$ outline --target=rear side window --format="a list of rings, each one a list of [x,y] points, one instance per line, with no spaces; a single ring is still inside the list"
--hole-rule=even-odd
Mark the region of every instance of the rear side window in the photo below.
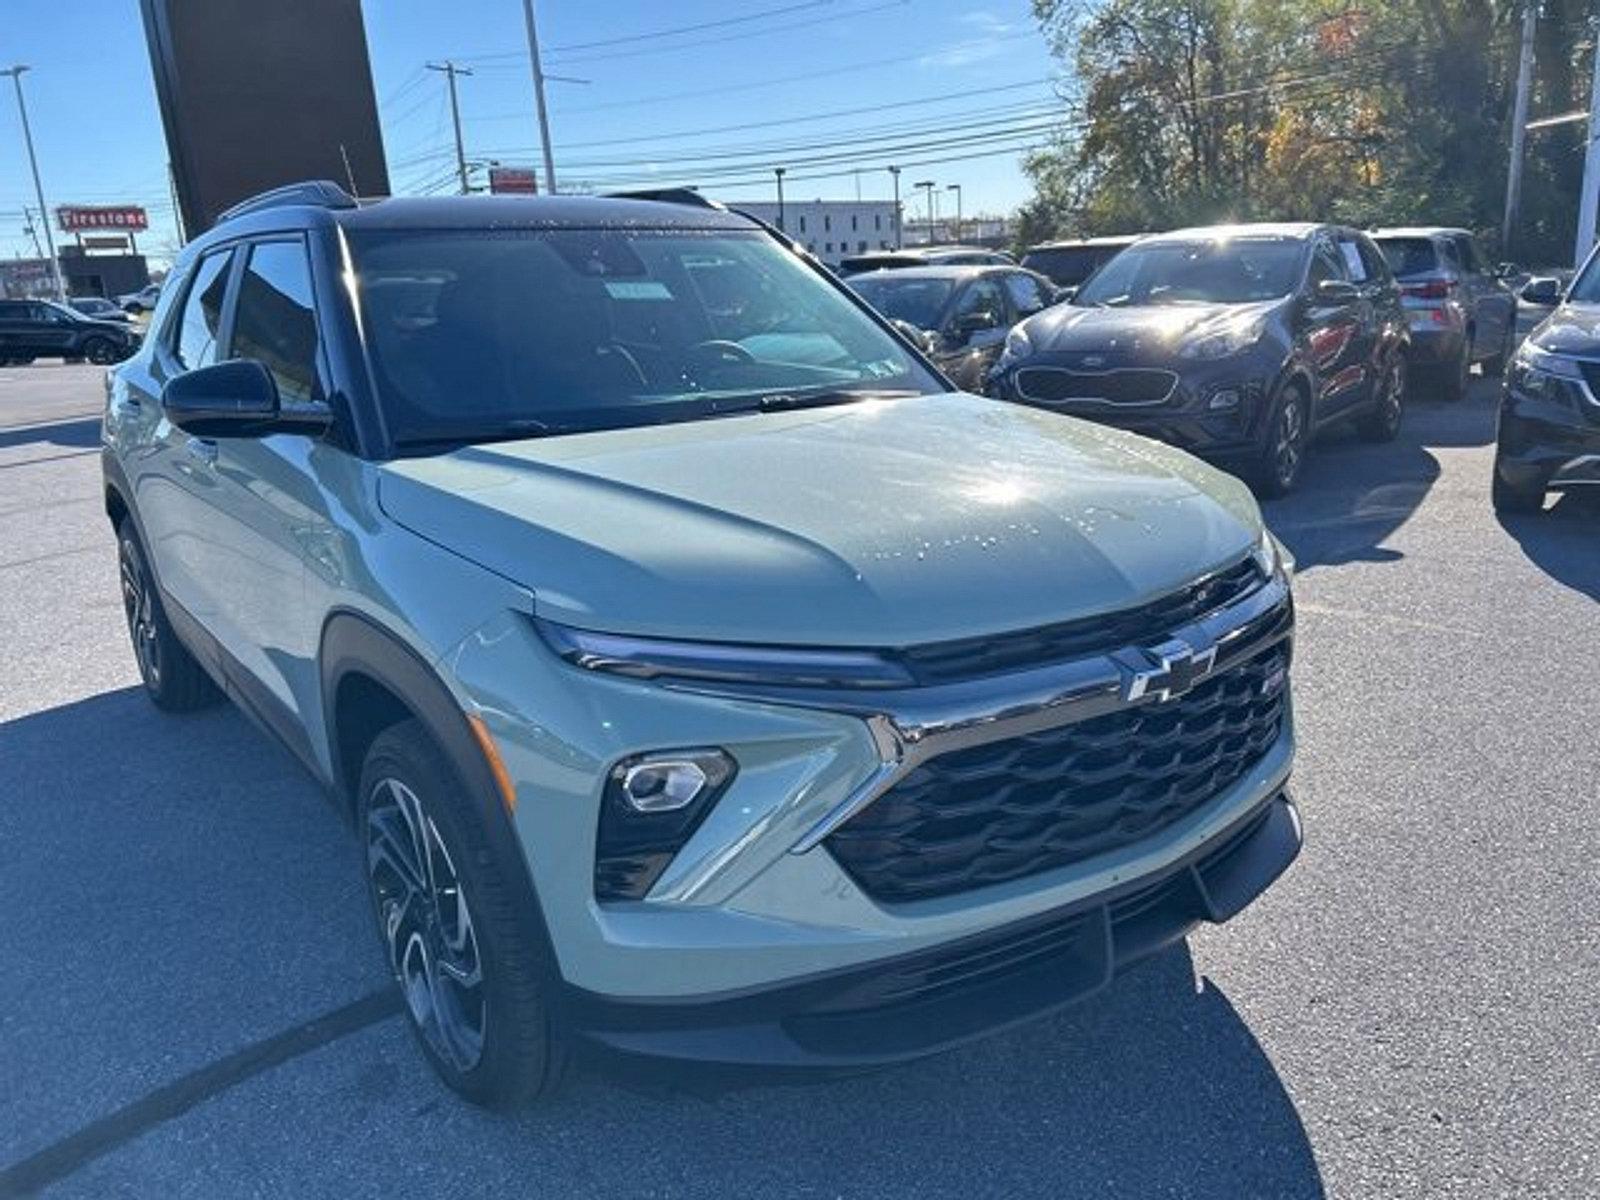
[[[260,361],[272,373],[283,401],[291,403],[311,403],[324,399],[317,368],[318,331],[314,313],[309,265],[303,242],[295,241],[257,243],[250,248],[246,267],[241,278],[231,344],[231,355]]]
[[[1364,236],[1358,236],[1355,240],[1368,280],[1381,284],[1386,284],[1392,282],[1391,272],[1384,257],[1372,240]]]
[[[1425,237],[1409,238],[1387,238],[1380,241],[1379,245],[1394,275],[1404,278],[1425,274],[1439,269],[1440,265],[1433,240]]]
[[[1342,258],[1335,250],[1332,243],[1325,239],[1319,239],[1314,248],[1307,280],[1313,288],[1322,282],[1332,280],[1347,280]]]
[[[216,342],[222,321],[223,305],[227,287],[231,251],[222,251],[205,256],[196,267],[178,324],[173,351],[180,365],[187,369],[202,367],[216,360]]]
[[[1016,310],[1020,316],[1031,315],[1041,310],[1049,304],[1049,299],[1036,279],[1032,276],[1019,272],[1007,274],[1004,278],[1004,283]]]

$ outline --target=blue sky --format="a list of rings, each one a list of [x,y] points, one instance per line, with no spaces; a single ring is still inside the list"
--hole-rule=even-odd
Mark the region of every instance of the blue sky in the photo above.
[[[547,73],[587,81],[548,83],[559,179],[603,185],[698,182],[707,193],[735,200],[771,198],[770,165],[787,164],[789,198],[889,196],[888,162],[909,163],[903,182],[926,178],[961,185],[966,214],[1010,210],[1029,194],[1014,148],[1033,141],[1048,114],[1054,65],[1030,16],[1026,0],[794,0],[538,0]],[[0,0],[5,17],[0,59],[33,67],[24,79],[48,204],[141,202],[151,211],[152,229],[140,247],[157,254],[175,243],[164,142],[136,0]],[[363,0],[392,185],[397,192],[450,187],[453,155],[443,76],[422,69],[425,61],[453,58],[475,71],[459,83],[468,157],[532,164],[538,157],[520,0]],[[23,232],[23,211],[34,199],[9,80],[0,80],[0,257],[33,252]]]

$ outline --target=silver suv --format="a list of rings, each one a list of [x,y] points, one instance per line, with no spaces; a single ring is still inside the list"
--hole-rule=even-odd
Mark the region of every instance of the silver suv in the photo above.
[[[1293,619],[1287,565],[1244,486],[1176,451],[1121,432],[953,391],[912,347],[782,235],[706,202],[589,198],[394,199],[360,207],[332,185],[299,185],[242,205],[181,254],[142,351],[111,377],[104,429],[105,502],[118,536],[126,616],[146,690],[161,708],[187,710],[225,693],[294,752],[358,830],[379,940],[423,1050],[450,1086],[486,1104],[522,1100],[548,1087],[580,1040],[628,1053],[735,1063],[853,1065],[912,1057],[1071,1001],[1201,922],[1226,920],[1261,892],[1298,853],[1299,821],[1285,791],[1294,741],[1287,676]]]

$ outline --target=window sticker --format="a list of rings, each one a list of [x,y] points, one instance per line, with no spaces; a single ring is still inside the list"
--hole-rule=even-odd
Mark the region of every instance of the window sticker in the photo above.
[[[658,281],[619,281],[613,280],[604,282],[604,287],[611,298],[618,300],[672,300],[673,296],[667,285]]]

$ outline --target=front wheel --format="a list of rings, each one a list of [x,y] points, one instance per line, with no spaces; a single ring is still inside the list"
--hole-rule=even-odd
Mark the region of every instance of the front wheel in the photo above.
[[[82,347],[82,357],[92,364],[100,366],[111,365],[118,361],[119,355],[116,347],[108,338],[93,337],[87,340]]]
[[[1298,481],[1310,437],[1310,418],[1308,401],[1303,391],[1296,385],[1285,389],[1274,411],[1263,443],[1248,471],[1248,481],[1260,497],[1268,499],[1281,497],[1290,493]]]
[[[498,1107],[527,1102],[556,1086],[565,1060],[564,1046],[552,1026],[548,990],[556,976],[528,925],[535,904],[522,881],[501,878],[488,840],[494,835],[462,800],[463,786],[420,722],[408,719],[380,733],[367,755],[359,786],[367,878],[378,929],[412,1029],[430,1063],[446,1084],[474,1103]]]
[[[1491,491],[1491,497],[1494,510],[1502,514],[1536,514],[1542,511],[1545,493],[1543,488],[1532,488],[1515,485],[1505,479],[1497,462],[1494,468]]]
[[[1373,408],[1361,418],[1358,426],[1360,435],[1369,442],[1390,442],[1398,436],[1403,418],[1406,384],[1406,367],[1404,358],[1396,353],[1386,365],[1378,386]]]
[[[1473,331],[1469,330],[1465,334],[1459,353],[1451,363],[1440,368],[1440,380],[1442,399],[1451,402],[1460,401],[1466,394],[1470,385],[1471,358],[1474,335]]]
[[[1485,376],[1501,376],[1516,349],[1517,335],[1517,321],[1514,309],[1509,318],[1499,351],[1483,362],[1482,369]]]

